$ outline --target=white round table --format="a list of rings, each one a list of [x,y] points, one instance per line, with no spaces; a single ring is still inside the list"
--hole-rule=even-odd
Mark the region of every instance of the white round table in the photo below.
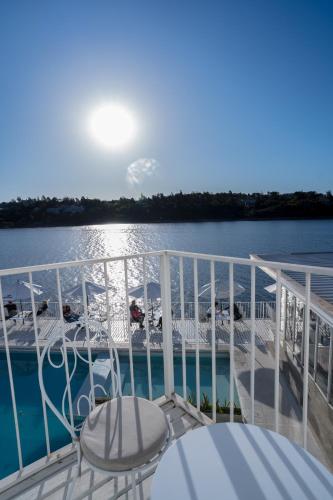
[[[313,456],[281,435],[256,426],[245,424],[228,423],[208,426],[187,433],[173,444],[162,458],[153,477],[151,496],[151,500],[263,500],[333,500],[333,475]]]

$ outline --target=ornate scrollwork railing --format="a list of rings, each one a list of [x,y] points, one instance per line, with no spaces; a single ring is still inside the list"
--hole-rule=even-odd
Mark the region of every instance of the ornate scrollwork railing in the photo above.
[[[115,345],[111,337],[104,331],[104,335],[107,339],[107,349],[110,361],[110,381],[108,381],[108,389],[99,383],[94,383],[93,364],[91,353],[91,346],[90,331],[96,332],[96,330],[101,329],[101,325],[94,321],[88,320],[87,324],[83,327],[77,328],[72,339],[60,329],[48,339],[43,348],[41,354],[38,375],[41,390],[47,404],[57,417],[63,424],[71,435],[73,439],[77,439],[77,434],[82,427],[83,419],[74,418],[75,411],[75,417],[86,416],[86,413],[82,414],[82,407],[84,401],[88,407],[90,412],[95,407],[95,394],[97,389],[101,393],[106,397],[114,397],[121,395],[120,372],[120,367],[118,353]],[[47,361],[48,366],[54,369],[64,369],[66,373],[66,383],[62,397],[60,408],[54,403],[48,394],[44,382],[44,369]],[[90,385],[89,393],[82,394],[77,398],[75,408],[74,407],[71,385],[77,369],[79,360],[88,366],[87,376],[89,377]],[[82,328],[86,328],[85,347],[82,347],[83,342],[78,340],[78,336]],[[87,350],[88,356],[85,356],[82,349]],[[53,357],[56,352],[58,357],[60,354],[60,359]],[[72,359],[69,364],[69,357]]]

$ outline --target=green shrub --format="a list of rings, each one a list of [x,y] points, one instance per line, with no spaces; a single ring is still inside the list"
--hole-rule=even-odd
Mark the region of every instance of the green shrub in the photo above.
[[[202,397],[200,404],[200,410],[204,413],[212,413],[212,405],[207,394],[203,392]],[[218,398],[216,404],[216,414],[230,414],[230,401],[225,400],[223,405],[220,405]],[[192,393],[188,398],[188,402],[194,406],[196,406],[196,396]],[[241,408],[234,402],[234,415],[241,415]]]

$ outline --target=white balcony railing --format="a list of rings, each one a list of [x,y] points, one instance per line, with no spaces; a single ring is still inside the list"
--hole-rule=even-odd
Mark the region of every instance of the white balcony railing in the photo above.
[[[230,408],[230,421],[234,421],[235,325],[233,307],[235,301],[234,292],[234,267],[245,269],[250,277],[250,301],[240,303],[244,317],[249,320],[251,333],[250,352],[250,384],[251,406],[250,423],[255,423],[255,349],[256,319],[269,318],[275,321],[274,343],[275,357],[274,384],[274,428],[279,431],[279,396],[281,317],[281,271],[290,270],[304,273],[306,277],[305,294],[304,364],[303,397],[303,446],[307,448],[309,352],[309,327],[311,300],[311,275],[333,276],[333,269],[265,261],[264,267],[275,270],[277,279],[276,303],[256,302],[256,276],[263,262],[259,260],[171,251],[159,251],[142,254],[59,263],[12,269],[0,270],[0,325],[8,370],[8,376],[15,429],[19,470],[23,470],[25,466],[22,451],[22,430],[19,424],[15,385],[11,360],[11,351],[17,348],[11,338],[9,322],[5,320],[5,314],[2,283],[9,278],[17,277],[28,280],[31,284],[46,275],[48,284],[52,283],[56,292],[55,305],[50,307],[50,316],[59,322],[59,326],[64,332],[65,324],[60,313],[64,302],[63,283],[81,277],[83,293],[83,310],[86,324],[89,325],[89,314],[85,286],[85,276],[95,275],[105,286],[105,300],[106,328],[112,338],[115,319],[113,312],[115,304],[122,305],[122,312],[125,316],[128,340],[131,392],[135,395],[135,389],[131,319],[129,311],[129,284],[134,280],[144,282],[143,308],[148,311],[147,283],[153,268],[153,278],[161,283],[161,307],[163,320],[162,341],[164,368],[164,391],[168,397],[174,392],[173,341],[173,323],[172,310],[177,309],[177,319],[180,323],[182,367],[183,397],[187,400],[186,366],[187,346],[185,334],[187,318],[191,318],[194,323],[196,406],[200,409],[201,382],[200,377],[200,354],[199,327],[205,310],[211,306],[211,318],[208,323],[211,334],[210,351],[212,371],[211,377],[212,391],[212,419],[216,420],[217,391],[216,356],[215,278],[223,271],[229,275],[229,302],[230,311],[229,330],[230,382],[229,390]],[[36,314],[36,301],[32,291],[29,305],[32,311],[32,328],[38,365],[40,361],[40,351],[46,339],[41,335],[40,320]],[[151,356],[151,326],[146,315],[145,319],[147,371],[148,375],[148,398],[153,398]],[[211,286],[210,302],[203,305],[199,300],[199,288],[202,272],[209,275]],[[41,393],[47,456],[51,454],[49,421],[44,396]],[[90,352],[93,348],[88,327],[86,331],[86,342],[79,347]],[[171,281],[171,271],[177,276]],[[188,297],[194,297],[189,303]]]

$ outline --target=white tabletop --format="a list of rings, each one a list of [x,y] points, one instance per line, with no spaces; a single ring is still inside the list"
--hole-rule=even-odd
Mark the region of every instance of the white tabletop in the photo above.
[[[279,500],[283,499],[290,500],[333,500],[333,477],[323,465],[305,450],[278,434],[259,427],[247,424],[228,424],[209,425],[187,433],[173,444],[161,459],[153,478],[151,500],[241,500]]]

